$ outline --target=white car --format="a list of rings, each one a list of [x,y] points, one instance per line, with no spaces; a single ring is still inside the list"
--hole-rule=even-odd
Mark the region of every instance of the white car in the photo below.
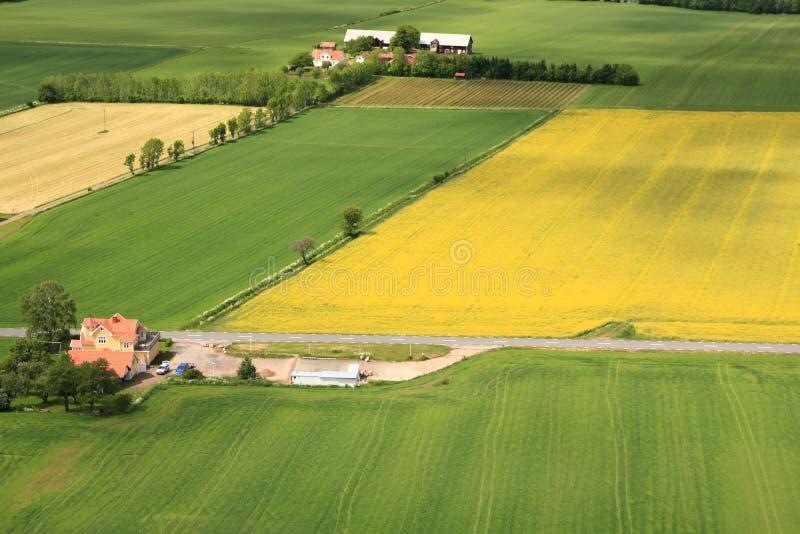
[[[170,370],[170,366],[169,361],[163,361],[158,368],[156,372],[159,375],[163,375],[167,374]]]

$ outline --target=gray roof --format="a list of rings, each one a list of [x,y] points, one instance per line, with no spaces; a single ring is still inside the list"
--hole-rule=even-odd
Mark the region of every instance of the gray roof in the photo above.
[[[359,371],[359,364],[349,364],[346,371],[334,371],[328,370],[312,371],[296,370],[292,372],[292,377],[309,377],[330,378],[353,379],[358,379]]]
[[[472,39],[470,35],[464,34],[431,33],[421,33],[420,38],[420,44],[429,46],[433,40],[438,40],[440,46],[449,46],[468,47],[470,42]]]
[[[472,39],[471,35],[465,34],[431,33],[424,32],[420,34],[420,44],[429,46],[431,41],[438,40],[440,46],[451,46],[468,47]],[[376,30],[348,29],[344,38],[344,42],[356,39],[363,36],[371,36],[387,43],[389,42],[395,33],[394,31]]]

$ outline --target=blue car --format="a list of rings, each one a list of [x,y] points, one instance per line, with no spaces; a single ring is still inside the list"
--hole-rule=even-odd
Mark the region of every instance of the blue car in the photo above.
[[[175,371],[175,375],[180,376],[184,374],[187,370],[195,367],[195,364],[187,363],[180,363],[177,367]]]

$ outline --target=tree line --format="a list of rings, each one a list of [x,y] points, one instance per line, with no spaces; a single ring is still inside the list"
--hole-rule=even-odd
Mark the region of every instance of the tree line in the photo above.
[[[162,103],[233,104],[252,106],[264,106],[282,111],[297,110],[327,101],[340,94],[350,91],[364,83],[364,71],[368,69],[361,64],[340,69],[337,75],[326,81],[291,77],[279,71],[252,70],[234,73],[202,73],[179,78],[139,77],[129,73],[96,73],[50,76],[42,81],[37,90],[38,101],[51,103],[64,101],[141,103],[145,102]]]
[[[457,72],[464,73],[468,79],[493,79],[531,81],[545,81],[630,86],[639,84],[639,75],[630,64],[606,64],[596,69],[589,65],[581,68],[575,63],[549,64],[543,59],[538,61],[516,60],[500,57],[490,57],[462,54],[440,54],[424,51],[418,52],[412,65],[401,47],[393,50],[393,59],[387,63],[380,60],[380,51],[373,52],[368,61],[376,66],[377,73],[394,76],[406,76],[440,78],[453,78]]]
[[[63,401],[65,410],[69,411],[70,403],[87,403],[91,414],[97,404],[101,404],[105,412],[123,412],[130,406],[130,395],[115,395],[121,387],[120,379],[104,359],[76,365],[65,352],[71,338],[69,329],[77,325],[75,304],[59,283],[47,281],[34,287],[31,292],[22,296],[20,302],[20,310],[27,325],[26,337],[16,341],[10,350],[10,357],[0,365],[0,412],[10,409],[12,400],[19,397],[36,395],[46,404],[54,396]]]
[[[639,3],[644,4],[658,5],[701,10],[724,11],[730,11],[743,12],[753,14],[800,14],[800,0],[639,0]],[[607,1],[617,1],[615,0],[604,0]]]

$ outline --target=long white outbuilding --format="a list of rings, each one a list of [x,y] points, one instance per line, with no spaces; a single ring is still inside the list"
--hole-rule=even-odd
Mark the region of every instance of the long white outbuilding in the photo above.
[[[359,364],[350,364],[345,371],[319,370],[296,370],[291,373],[291,383],[295,385],[322,386],[331,386],[354,387],[358,384],[359,378]]]

